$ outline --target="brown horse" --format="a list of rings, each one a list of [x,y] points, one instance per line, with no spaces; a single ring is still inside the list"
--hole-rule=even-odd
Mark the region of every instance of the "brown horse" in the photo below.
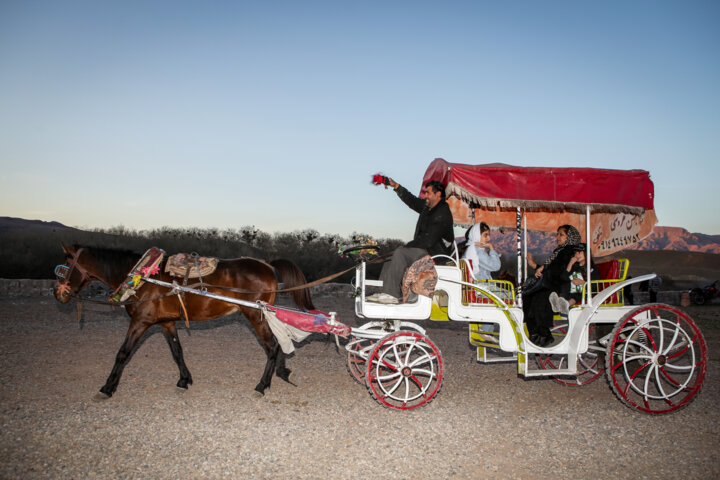
[[[175,324],[183,315],[177,295],[167,296],[169,289],[146,282],[125,307],[131,319],[125,340],[119,350],[112,371],[100,392],[110,398],[116,390],[122,373],[139,341],[148,328],[159,323],[181,374],[176,386],[186,389],[192,382],[192,377],[185,363]],[[261,301],[274,305],[278,283],[275,272],[280,274],[287,288],[304,284],[306,279],[297,266],[287,260],[277,260],[269,264],[253,257],[220,260],[215,272],[202,278],[206,284],[240,289],[250,293],[241,293],[209,287],[207,291],[230,297],[251,301]],[[128,251],[94,247],[68,246],[63,244],[66,260],[65,278],[59,278],[55,291],[55,298],[62,303],[66,303],[93,280],[97,280],[113,288],[120,286],[141,255]],[[214,319],[239,310],[243,313],[255,330],[265,350],[267,361],[263,375],[255,390],[261,395],[270,385],[273,372],[289,383],[291,371],[285,366],[285,356],[260,310],[208,298],[190,293],[183,300],[190,321],[202,321]],[[293,300],[301,308],[308,310],[314,309],[308,289],[292,291]],[[160,273],[152,277],[169,282],[173,280],[168,274]],[[165,259],[159,269],[163,272]]]

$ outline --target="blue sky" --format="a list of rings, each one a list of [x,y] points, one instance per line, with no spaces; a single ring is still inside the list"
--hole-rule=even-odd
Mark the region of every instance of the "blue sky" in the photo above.
[[[720,234],[717,185],[720,180],[720,3],[715,1],[676,1],[320,2],[42,1],[0,0],[0,215],[55,221],[86,228],[118,226],[145,229],[163,226],[237,228],[250,224],[269,232],[313,228],[322,233],[365,233],[376,237],[411,238],[416,217],[394,194],[369,184],[371,174],[382,171],[417,194],[425,168],[436,157],[468,164],[500,162],[523,166],[590,167],[649,170],[655,185],[657,214],[661,225],[684,227],[693,232]]]

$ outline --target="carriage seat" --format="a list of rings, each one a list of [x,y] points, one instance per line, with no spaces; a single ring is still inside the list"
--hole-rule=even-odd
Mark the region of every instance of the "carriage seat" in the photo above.
[[[595,264],[600,274],[601,280],[593,280],[590,282],[591,286],[591,293],[594,297],[603,290],[616,284],[626,280],[629,264],[629,259],[621,258]],[[610,306],[624,306],[624,291],[620,289],[606,300],[601,306],[605,307]],[[583,289],[583,299],[586,294],[586,285]]]
[[[515,293],[513,283],[503,280],[484,280],[486,279],[477,280],[473,277],[472,270],[467,259],[461,259],[460,264],[463,282],[478,284],[492,292],[505,301],[507,305],[511,306],[515,305]],[[473,304],[481,304],[494,305],[496,302],[479,290],[463,284],[462,289],[462,301],[464,305]]]

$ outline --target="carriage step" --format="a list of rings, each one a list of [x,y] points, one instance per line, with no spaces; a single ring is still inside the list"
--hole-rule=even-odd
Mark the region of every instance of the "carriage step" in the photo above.
[[[506,352],[499,349],[497,344],[489,344],[491,345],[477,346],[476,361],[482,363],[489,363],[512,362],[517,360],[517,354],[513,352]]]
[[[571,375],[569,376],[577,375],[577,371],[572,371],[569,369],[555,369],[527,368],[524,375],[526,377],[556,376],[559,375]]]

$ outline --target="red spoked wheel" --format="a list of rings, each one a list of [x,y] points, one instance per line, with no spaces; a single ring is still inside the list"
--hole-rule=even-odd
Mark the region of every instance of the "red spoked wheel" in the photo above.
[[[409,410],[428,404],[440,390],[443,378],[443,365],[441,353],[437,346],[422,334],[416,332],[400,331],[386,336],[378,342],[368,359],[366,377],[368,391],[379,403],[388,408],[400,410]]]
[[[683,312],[671,306],[662,304],[652,304],[644,306],[625,315],[612,331],[606,358],[606,374],[612,390],[625,405],[636,410],[650,414],[662,414],[674,412],[683,408],[693,401],[701,389],[707,371],[707,350],[703,336],[694,321]]]
[[[556,382],[568,386],[580,386],[589,384],[601,377],[604,372],[604,349],[598,342],[598,330],[595,325],[591,325],[588,332],[588,347],[587,351],[577,356],[577,361],[578,371],[577,375],[569,376],[558,375],[550,377]],[[547,355],[538,355],[536,357],[536,361],[539,367],[543,369],[552,370],[566,368],[567,364],[567,360],[566,355],[555,354]],[[567,319],[556,323],[552,331],[553,336],[557,338],[563,338],[567,333]]]
[[[371,346],[375,340],[369,339],[365,339],[353,338],[347,350],[346,367],[352,378],[357,382],[365,386],[365,376],[367,369],[366,359],[362,356],[360,352]]]

